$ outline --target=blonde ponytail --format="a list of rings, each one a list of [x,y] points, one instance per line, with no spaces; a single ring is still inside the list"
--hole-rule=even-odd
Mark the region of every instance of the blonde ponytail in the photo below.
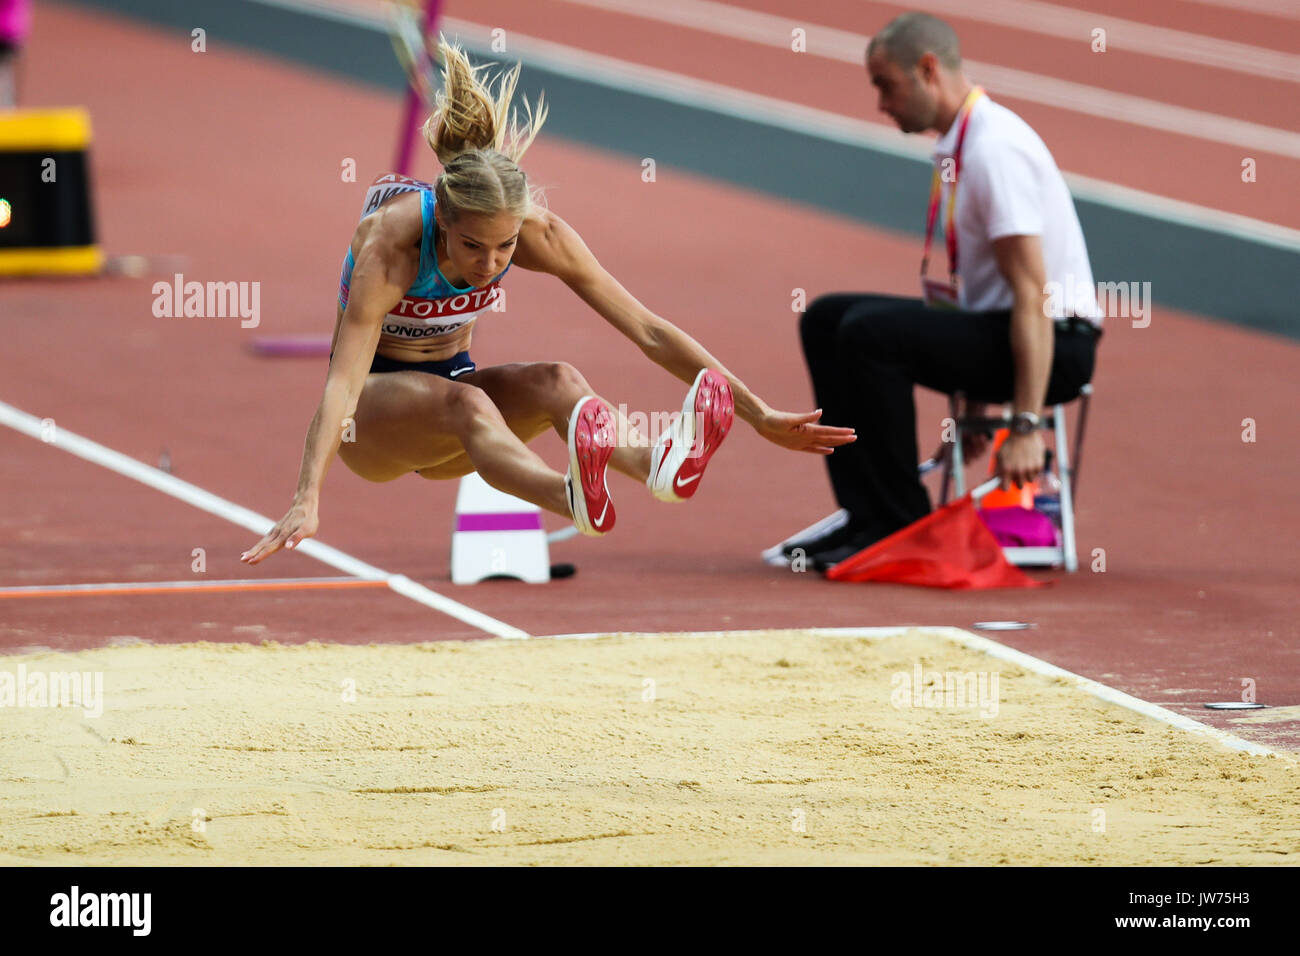
[[[510,109],[521,69],[520,65],[496,75],[494,88],[492,79],[485,77],[487,66],[474,67],[459,46],[440,38],[439,52],[443,65],[443,89],[436,95],[436,108],[423,126],[424,136],[445,169],[436,182],[437,199],[451,222],[465,213],[493,216],[505,210],[523,219],[533,202],[524,172],[517,165],[539,132],[548,113],[543,97],[539,97],[536,111],[524,99],[527,121],[520,127],[517,114]]]
[[[462,152],[472,149],[492,149],[502,153],[517,164],[540,131],[547,114],[543,96],[539,98],[536,112],[524,99],[527,120],[521,128],[510,108],[522,65],[496,75],[496,90],[491,79],[484,77],[489,65],[474,67],[461,48],[440,38],[439,55],[443,65],[444,88],[436,94],[436,108],[424,126],[424,136],[444,166]]]

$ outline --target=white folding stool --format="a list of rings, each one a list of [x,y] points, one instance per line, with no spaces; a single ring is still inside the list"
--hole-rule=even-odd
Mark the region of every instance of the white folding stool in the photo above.
[[[1060,518],[1061,544],[1055,547],[1004,547],[1004,553],[1010,562],[1019,566],[1064,566],[1067,572],[1075,572],[1078,568],[1073,501],[1077,490],[1082,448],[1092,390],[1091,384],[1085,384],[1077,395],[1078,411],[1073,449],[1069,448],[1065,416],[1065,403],[1054,404],[1041,420],[1040,428],[1052,431],[1054,440],[1055,469],[1060,482]],[[1011,417],[959,417],[957,413],[961,392],[949,396],[950,413],[954,423],[954,437],[949,454],[944,456],[940,504],[948,502],[950,483],[954,483],[957,497],[965,493],[964,463],[961,438],[964,431],[978,429],[984,430],[1010,427]]]

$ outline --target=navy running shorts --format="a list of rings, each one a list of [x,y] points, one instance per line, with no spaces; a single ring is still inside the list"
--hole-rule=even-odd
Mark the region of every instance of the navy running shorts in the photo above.
[[[464,351],[447,360],[412,363],[398,361],[375,354],[370,369],[370,373],[381,373],[408,370],[427,372],[450,380],[454,380],[477,369],[468,352]]]

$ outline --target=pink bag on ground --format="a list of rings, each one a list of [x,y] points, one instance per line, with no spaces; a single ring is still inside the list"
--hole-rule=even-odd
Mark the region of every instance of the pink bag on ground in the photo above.
[[[989,529],[1002,547],[1054,547],[1059,545],[1059,532],[1050,518],[1039,511],[1018,507],[982,508],[978,513],[985,526]]]
[[[0,41],[4,41],[16,46],[21,45],[30,31],[31,17],[31,7],[30,0],[0,0]]]

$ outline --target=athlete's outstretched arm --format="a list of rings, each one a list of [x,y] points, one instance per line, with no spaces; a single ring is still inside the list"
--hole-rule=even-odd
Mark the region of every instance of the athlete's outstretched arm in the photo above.
[[[714,368],[726,376],[732,388],[737,414],[768,440],[787,448],[825,454],[856,439],[853,429],[820,425],[821,409],[804,415],[773,410],[688,334],[644,306],[601,266],[579,235],[559,217],[547,210],[524,222],[514,260],[519,267],[552,274],[564,281],[579,297],[642,350],[647,357],[689,385],[703,367]]]
[[[371,228],[355,260],[348,303],[339,328],[322,399],[307,433],[297,490],[290,511],[240,559],[254,565],[283,547],[291,548],[318,531],[319,497],[326,473],[341,443],[344,422],[354,415],[380,336],[383,317],[397,304],[413,279],[403,267],[392,264],[402,261],[399,250],[405,240],[393,230]]]

